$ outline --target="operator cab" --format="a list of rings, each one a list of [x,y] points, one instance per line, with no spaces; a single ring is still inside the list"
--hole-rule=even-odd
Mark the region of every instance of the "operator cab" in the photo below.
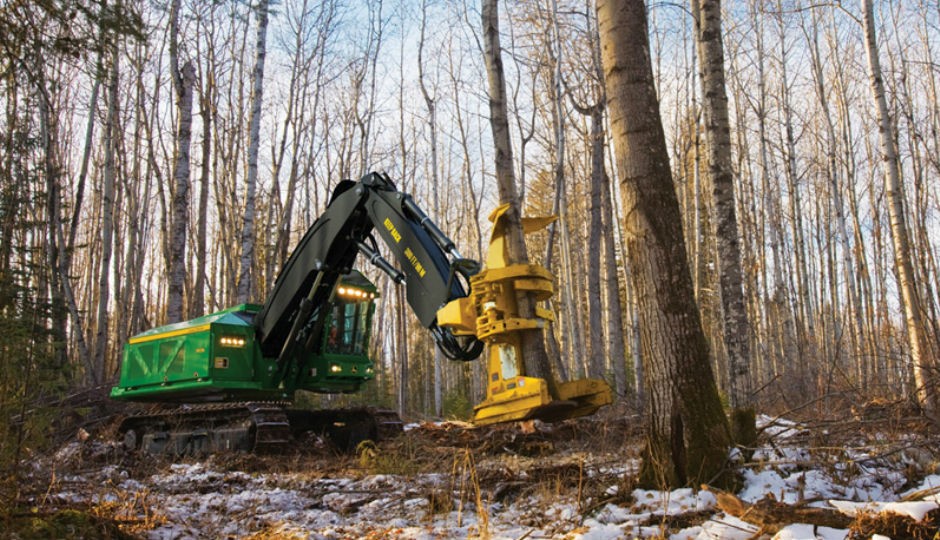
[[[374,310],[374,300],[377,295],[375,288],[370,282],[360,283],[350,279],[353,275],[346,275],[337,287],[324,340],[324,352],[328,354],[359,355],[367,354],[367,349],[371,326],[371,320]]]
[[[306,354],[303,360],[304,374],[296,388],[321,393],[356,392],[362,384],[374,377],[374,365],[368,354],[371,335],[371,323],[375,308],[375,299],[379,296],[376,286],[358,271],[354,270],[339,277],[324,314],[322,334],[317,349]]]

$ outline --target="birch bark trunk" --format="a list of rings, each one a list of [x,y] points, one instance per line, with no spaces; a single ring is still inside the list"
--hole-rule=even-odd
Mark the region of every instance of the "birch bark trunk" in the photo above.
[[[208,200],[210,177],[210,157],[212,153],[212,113],[213,77],[207,73],[201,98],[201,118],[203,123],[199,202],[197,211],[195,267],[195,280],[190,312],[197,316],[205,313],[206,271],[207,261],[207,232]]]
[[[421,35],[418,53],[419,84],[428,112],[428,128],[430,132],[431,156],[431,166],[432,200],[436,219],[441,219],[439,188],[439,168],[437,142],[436,97],[431,95],[425,82],[424,63],[423,53],[425,45],[427,18],[427,1],[422,3]],[[434,372],[433,385],[434,415],[439,418],[443,417],[442,374],[443,355],[439,347],[433,347],[433,368]]]
[[[728,104],[725,83],[720,0],[692,0],[692,9],[696,27],[696,40],[700,61],[699,65],[703,96],[703,110],[705,123],[709,174],[711,181],[714,231],[717,246],[724,343],[728,357],[728,385],[733,417],[732,429],[735,440],[749,446],[756,436],[753,410],[750,403],[750,355],[748,315],[743,291],[740,240],[735,205]]]
[[[258,17],[255,64],[252,73],[251,110],[249,122],[249,143],[247,151],[247,168],[245,206],[241,236],[241,252],[237,290],[237,303],[247,303],[255,290],[252,281],[252,267],[254,260],[255,246],[254,229],[258,167],[258,155],[260,144],[260,128],[264,67],[266,52],[266,38],[269,10],[269,0],[260,0],[255,9]]]
[[[904,203],[904,197],[897,154],[893,137],[893,121],[888,109],[878,51],[872,0],[861,0],[863,24],[871,90],[876,107],[881,143],[881,150],[885,179],[885,191],[890,219],[890,227],[894,251],[894,261],[899,281],[898,285],[902,299],[916,389],[916,399],[930,416],[937,413],[937,385],[936,376],[932,374],[936,368],[930,356],[913,264]]]
[[[185,259],[189,210],[190,166],[190,154],[192,119],[192,106],[195,71],[192,61],[187,61],[180,70],[178,45],[180,0],[174,0],[171,5],[170,16],[170,40],[169,49],[170,71],[177,102],[178,120],[173,170],[174,188],[172,195],[168,271],[168,291],[166,323],[174,323],[183,319],[184,308],[183,301],[186,273]]]
[[[101,383],[104,371],[109,329],[108,318],[108,305],[110,298],[110,282],[109,275],[111,264],[114,230],[114,197],[116,172],[115,155],[115,139],[117,134],[119,66],[118,61],[118,49],[116,44],[112,44],[110,77],[108,84],[108,109],[104,136],[105,156],[101,205],[102,224],[101,229],[101,260],[98,286],[99,290],[92,376],[92,382],[96,385]]]
[[[598,101],[591,112],[592,156],[592,192],[594,180],[599,183],[600,197],[600,235],[603,241],[604,292],[607,309],[605,342],[608,362],[612,367],[615,389],[618,396],[625,396],[627,392],[627,378],[623,308],[621,301],[615,249],[615,232],[616,224],[613,216],[611,183],[606,166],[606,134],[604,118],[606,110],[606,93],[604,87],[604,76],[601,56],[599,30],[595,12],[591,17],[590,1],[587,6],[592,46],[593,68],[597,82]]]

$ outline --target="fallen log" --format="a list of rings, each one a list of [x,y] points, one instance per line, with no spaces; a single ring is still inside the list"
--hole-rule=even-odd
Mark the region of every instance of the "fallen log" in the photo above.
[[[749,503],[742,500],[732,493],[707,486],[701,486],[716,495],[718,507],[726,513],[742,520],[760,527],[762,533],[772,535],[787,525],[801,523],[840,529],[848,528],[853,523],[854,519],[834,509],[795,506],[776,501],[773,496],[769,495],[755,503]]]
[[[940,508],[930,511],[919,521],[908,515],[903,515],[889,511],[877,512],[858,511],[856,515],[847,515],[836,509],[796,506],[778,502],[771,494],[754,503],[745,502],[732,493],[707,486],[701,488],[715,493],[718,507],[726,513],[759,527],[758,537],[763,534],[772,535],[788,525],[801,523],[840,529],[850,529],[848,538],[855,539],[870,538],[874,535],[886,536],[894,540],[937,540],[940,536]]]

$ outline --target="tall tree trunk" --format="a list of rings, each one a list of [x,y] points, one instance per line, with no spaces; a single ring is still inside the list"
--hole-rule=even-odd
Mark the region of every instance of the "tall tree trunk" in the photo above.
[[[407,320],[405,314],[406,299],[405,294],[404,287],[396,287],[398,308],[396,311],[396,323],[397,331],[396,335],[397,339],[396,343],[398,352],[398,386],[397,390],[398,412],[399,417],[404,418],[409,409],[410,404],[408,399],[409,365],[409,356],[407,332]]]
[[[406,298],[404,287],[398,286],[395,290],[395,335],[394,348],[397,352],[393,359],[398,362],[396,367],[393,362],[393,371],[397,366],[397,372],[395,376],[397,384],[397,395],[398,413],[403,419],[414,401],[409,399],[408,386],[410,371],[410,361],[407,336],[408,330],[408,322],[405,312],[407,308]],[[415,174],[410,172],[411,160],[409,139],[406,135],[405,108],[406,97],[405,88],[405,44],[402,40],[400,44],[399,55],[400,76],[399,81],[399,115],[398,152],[400,160],[400,177],[402,181],[401,190],[407,191],[408,179]]]
[[[177,101],[178,119],[173,177],[174,181],[171,209],[172,216],[169,249],[168,274],[167,324],[182,320],[184,311],[183,300],[186,277],[186,268],[185,259],[189,213],[190,163],[190,155],[193,89],[195,77],[195,70],[192,61],[187,61],[180,70],[178,49],[180,0],[174,0],[171,5],[169,54],[170,58],[170,70]]]
[[[731,480],[723,468],[731,439],[709,360],[708,347],[695,301],[692,282],[683,240],[682,221],[670,170],[668,155],[653,79],[645,6],[642,0],[599,0],[597,7],[609,108],[624,207],[624,223],[633,280],[639,306],[646,385],[649,395],[647,444],[640,478],[646,485],[674,486]]]
[[[89,111],[85,134],[85,145],[83,150],[78,179],[75,191],[75,201],[65,251],[67,259],[65,267],[69,269],[83,204],[86,181],[94,135],[94,126],[98,104],[98,96],[100,91],[101,81],[104,75],[103,57],[106,49],[102,48],[97,54],[95,69],[95,77],[89,100]]]
[[[779,204],[781,191],[778,183],[772,184],[770,180],[776,176],[776,170],[772,161],[768,142],[768,100],[766,66],[767,57],[765,53],[763,15],[762,10],[757,6],[752,6],[752,15],[755,27],[755,31],[758,77],[758,92],[756,108],[756,115],[758,120],[760,181],[765,207],[769,214],[770,242],[773,270],[773,282],[769,298],[769,312],[766,318],[766,328],[768,332],[763,339],[769,341],[770,345],[764,353],[759,355],[764,358],[762,373],[765,380],[777,377],[784,359],[794,358],[796,354],[791,349],[794,343],[789,306],[789,301],[784,274],[784,259],[783,254],[784,234]]]
[[[601,279],[603,244],[608,244],[612,247],[612,241],[605,241],[605,236],[613,231],[609,224],[613,221],[608,219],[605,229],[604,216],[604,190],[609,188],[609,180],[604,165],[604,148],[606,143],[604,128],[604,106],[599,103],[591,107],[583,107],[572,100],[572,104],[579,112],[590,116],[591,164],[589,195],[589,229],[587,249],[588,253],[587,271],[588,277],[588,294],[589,358],[587,363],[589,376],[593,378],[602,378],[605,374],[605,352],[604,325],[602,319]],[[622,372],[622,329],[615,333],[612,324],[608,329],[607,348],[616,348],[616,342],[620,341],[620,363]],[[617,305],[609,304],[608,313],[615,311],[619,318],[619,291],[615,297],[607,293],[607,300]],[[613,287],[617,288],[616,271],[611,275]],[[616,372],[616,361],[611,353],[607,358],[614,362],[613,366]],[[615,387],[624,381],[615,381]]]
[[[115,159],[115,140],[118,135],[118,98],[119,69],[117,44],[112,44],[111,67],[108,89],[108,110],[104,137],[105,155],[101,209],[102,220],[101,233],[101,260],[98,287],[98,298],[96,332],[92,378],[92,382],[96,385],[100,384],[105,368],[105,357],[108,339],[108,305],[110,298],[110,281],[109,277],[114,228],[114,199],[116,168]]]
[[[260,129],[264,66],[266,51],[266,36],[269,14],[269,0],[260,0],[255,9],[258,19],[255,62],[251,78],[250,116],[249,123],[249,142],[247,152],[247,167],[245,205],[241,235],[241,252],[237,290],[237,303],[244,303],[250,300],[254,291],[252,275],[252,267],[255,256],[255,241],[254,228],[256,204],[256,190],[258,171],[258,156],[260,145]]]
[[[591,109],[591,125],[592,201],[595,181],[599,190],[599,213],[601,220],[597,234],[603,241],[604,296],[607,312],[605,333],[603,337],[608,361],[612,367],[615,389],[618,396],[625,396],[627,391],[627,378],[624,340],[625,334],[615,249],[615,234],[616,224],[613,216],[611,183],[606,166],[606,135],[604,118],[606,110],[606,96],[600,46],[599,30],[597,26],[596,14],[590,9],[592,2],[588,0],[586,4],[586,15],[590,29],[592,56],[592,67],[596,80],[596,89],[598,100]]]
[[[631,334],[625,331],[624,324],[623,307],[621,300],[615,248],[615,224],[612,209],[610,178],[605,168],[601,176],[601,207],[603,235],[604,269],[604,288],[607,310],[607,319],[605,339],[609,361],[613,367],[614,385],[616,392],[621,397],[627,395],[628,384],[626,366],[626,349],[624,341]],[[606,146],[606,140],[602,146]]]
[[[495,147],[495,162],[499,201],[511,204],[506,216],[509,231],[507,251],[511,263],[525,263],[528,259],[521,221],[521,210],[515,182],[506,103],[506,92],[500,46],[498,0],[484,0],[482,4],[482,20],[484,40],[484,54],[488,77],[490,121]],[[543,341],[542,330],[535,329],[522,332],[521,345],[526,375],[546,380],[552,397],[557,397],[557,390]],[[518,314],[523,318],[533,318],[535,313],[535,303],[527,293],[520,293],[517,297]]]
[[[785,154],[785,173],[789,194],[789,209],[791,216],[791,234],[793,238],[796,273],[797,304],[795,311],[798,315],[799,321],[798,328],[799,334],[798,352],[796,360],[797,375],[799,383],[798,391],[804,394],[807,389],[806,383],[812,368],[807,366],[807,360],[815,357],[815,321],[815,309],[814,294],[809,284],[809,271],[807,261],[807,252],[803,221],[802,187],[797,167],[796,139],[793,120],[793,110],[790,97],[790,84],[787,68],[787,53],[789,49],[786,39],[786,29],[781,15],[778,20],[779,30],[780,64],[780,94],[784,125],[782,146]],[[778,14],[783,12],[782,3],[778,0]]]
[[[430,132],[431,158],[431,180],[433,211],[437,219],[441,218],[439,187],[440,182],[439,175],[438,150],[437,146],[436,97],[431,95],[425,82],[424,63],[424,54],[427,20],[427,1],[425,0],[422,4],[421,32],[418,53],[419,84],[428,112],[428,128]],[[439,418],[443,416],[442,377],[442,365],[443,359],[442,352],[439,347],[433,347],[433,354],[434,372],[433,385],[434,415]]]
[[[811,31],[804,29],[809,43],[811,63],[816,94],[823,117],[826,136],[826,151],[827,175],[835,214],[838,236],[841,246],[843,269],[846,275],[846,288],[849,312],[853,315],[852,321],[849,325],[853,349],[850,354],[861,359],[861,353],[858,349],[863,331],[862,314],[855,274],[855,266],[852,259],[852,250],[845,215],[845,208],[839,178],[840,169],[837,158],[837,136],[829,105],[827,84],[824,78],[821,53],[819,49],[818,28],[816,14],[813,10]],[[847,178],[843,189],[854,190],[852,178]]]
[[[705,123],[709,172],[712,191],[713,223],[717,247],[724,344],[728,358],[728,380],[732,414],[732,430],[735,441],[750,447],[756,437],[753,409],[750,402],[750,357],[748,316],[743,290],[740,241],[735,206],[728,105],[725,83],[720,0],[692,0],[692,9],[696,25],[696,39],[700,60],[700,75],[703,93],[703,110]]]
[[[905,212],[903,187],[901,183],[900,171],[893,133],[893,122],[888,109],[881,69],[875,27],[872,0],[862,0],[863,22],[871,88],[876,107],[881,143],[881,149],[885,179],[885,189],[890,219],[890,227],[894,250],[894,261],[899,280],[898,285],[902,299],[918,401],[930,416],[937,413],[937,377],[933,372],[936,368],[930,354],[915,275]]]
[[[552,104],[551,117],[554,134],[554,158],[553,171],[555,191],[553,213],[559,216],[559,220],[549,226],[548,245],[545,266],[551,268],[556,233],[560,232],[561,259],[560,264],[562,282],[568,285],[561,291],[563,310],[563,329],[566,352],[562,356],[557,349],[557,344],[553,342],[548,345],[554,360],[565,358],[581,360],[576,367],[579,373],[591,373],[593,354],[584,354],[580,311],[574,276],[572,270],[566,175],[565,168],[566,148],[564,98],[561,69],[561,45],[560,38],[557,34],[557,2],[551,1],[552,30],[548,47],[549,61],[553,67],[551,84],[550,99]],[[524,136],[520,148],[523,154],[521,171],[525,171],[525,149],[527,141]],[[556,373],[562,372],[562,361],[555,361]],[[514,105],[516,106],[515,98],[518,93],[518,88],[514,95]],[[529,136],[534,132],[534,121]],[[522,126],[521,121],[517,121],[517,125]],[[555,339],[553,334],[548,341]]]
[[[66,245],[61,222],[60,167],[55,141],[55,117],[43,67],[39,66],[36,71],[39,75],[33,83],[36,87],[37,94],[40,134],[40,143],[42,151],[42,171],[46,181],[46,197],[47,225],[45,242],[46,256],[49,267],[49,296],[51,307],[50,321],[55,341],[52,348],[56,367],[65,367],[68,360],[64,344],[67,337],[66,318],[64,314],[66,309],[72,319],[73,331],[80,356],[84,360],[87,375],[93,379],[94,365],[88,349],[81,316],[69,277],[63,264],[62,248]]]
[[[199,200],[197,212],[195,267],[195,280],[190,313],[195,316],[199,316],[205,313],[207,250],[207,225],[209,185],[211,180],[210,175],[210,161],[212,153],[212,116],[213,75],[209,73],[210,67],[206,74],[201,100],[201,109],[200,113],[203,126]]]

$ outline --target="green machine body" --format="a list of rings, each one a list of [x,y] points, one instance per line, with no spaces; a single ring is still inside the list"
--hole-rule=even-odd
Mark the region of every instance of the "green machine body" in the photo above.
[[[111,391],[112,399],[141,402],[188,402],[271,401],[292,400],[297,389],[321,393],[348,393],[358,391],[362,384],[374,377],[374,367],[368,353],[377,288],[356,270],[338,281],[332,300],[323,307],[328,310],[320,319],[324,321],[318,335],[317,345],[287,365],[279,365],[277,357],[266,357],[257,342],[254,318],[262,307],[254,304],[244,304],[188,321],[156,328],[135,336],[124,346],[119,383]]]

